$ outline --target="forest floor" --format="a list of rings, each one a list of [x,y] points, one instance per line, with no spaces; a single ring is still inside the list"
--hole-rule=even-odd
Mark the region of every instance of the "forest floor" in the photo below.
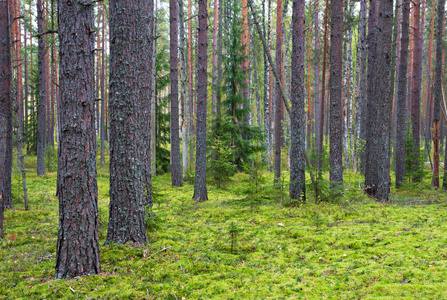
[[[427,181],[399,192],[393,191],[390,203],[379,203],[364,196],[359,187],[360,176],[352,173],[345,176],[345,194],[343,198],[325,203],[315,204],[309,191],[307,204],[296,206],[281,205],[277,196],[264,197],[262,201],[250,202],[243,195],[252,181],[248,175],[237,174],[226,190],[208,186],[209,201],[198,204],[192,201],[193,185],[187,184],[181,188],[171,188],[169,175],[158,176],[153,179],[156,196],[153,211],[156,217],[151,219],[148,228],[149,244],[144,246],[114,245],[101,247],[101,274],[69,280],[54,280],[55,255],[58,224],[58,202],[55,196],[56,172],[49,172],[46,176],[38,177],[30,166],[34,165],[33,158],[27,158],[30,211],[24,211],[20,194],[21,182],[19,175],[13,175],[14,210],[5,211],[6,238],[0,242],[0,299],[293,299],[447,299],[447,276],[446,191],[433,191]],[[107,230],[108,210],[108,173],[101,167],[98,171],[100,225],[100,243],[104,242]]]

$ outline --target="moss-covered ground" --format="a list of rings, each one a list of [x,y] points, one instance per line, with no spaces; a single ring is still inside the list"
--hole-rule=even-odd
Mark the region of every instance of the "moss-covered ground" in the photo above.
[[[49,172],[47,176],[37,177],[34,170],[29,167],[28,178],[30,210],[24,211],[20,191],[20,177],[13,175],[14,209],[5,213],[6,236],[0,243],[0,299],[277,299],[447,299],[447,275],[446,192],[430,190],[430,185],[426,183],[397,192],[393,191],[390,203],[379,203],[364,196],[359,189],[359,174],[348,174],[345,178],[345,196],[337,201],[315,204],[310,193],[306,204],[286,207],[273,195],[255,205],[248,205],[241,193],[252,180],[248,175],[238,174],[224,191],[209,185],[209,201],[199,204],[191,200],[194,186],[187,184],[181,188],[171,188],[168,175],[154,177],[153,184],[158,195],[153,210],[156,216],[148,230],[150,243],[144,246],[116,245],[101,247],[101,274],[69,280],[54,280],[54,271],[58,218],[58,202],[55,196],[56,172]],[[99,168],[98,173],[101,243],[106,238],[108,214],[108,175],[105,168]],[[33,158],[27,158],[27,164],[34,165]]]

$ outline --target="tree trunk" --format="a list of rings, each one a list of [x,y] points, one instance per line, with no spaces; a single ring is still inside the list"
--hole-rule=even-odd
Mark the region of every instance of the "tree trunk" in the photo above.
[[[0,39],[3,43],[0,43],[0,153],[6,153],[7,141],[7,133],[10,128],[9,123],[13,121],[10,116],[12,113],[12,99],[11,94],[12,76],[11,72],[12,68],[11,63],[11,56],[10,31],[8,11],[8,0],[0,0]],[[1,155],[0,158],[0,240],[4,235],[3,223],[6,196],[5,189],[7,181],[11,181],[11,177],[8,177],[6,169],[8,157]]]
[[[151,96],[151,74],[152,52],[150,25],[152,13],[149,1],[145,2],[134,0],[111,0],[110,5],[110,106],[109,110],[110,116],[110,205],[109,222],[106,243],[121,243],[132,242],[138,244],[146,244],[145,210],[144,206],[148,204],[144,195],[145,190],[150,188],[147,184],[145,149],[148,145],[148,138],[141,138],[149,126],[143,124],[151,124],[148,110]]]
[[[332,0],[331,13],[331,43],[330,58],[331,56],[330,97],[330,165],[331,169],[330,174],[330,180],[333,188],[341,188],[343,184],[343,164],[342,160],[343,154],[343,134],[342,95],[342,74],[343,70],[342,66],[343,28],[343,0]]]
[[[367,95],[366,126],[365,167],[365,190],[369,195],[374,196],[376,195],[377,170],[376,166],[377,158],[376,141],[377,111],[377,107],[375,99],[378,97],[375,95],[376,89],[376,82],[377,38],[378,0],[371,0],[370,2],[368,24],[368,38],[367,36],[368,54]]]
[[[206,183],[206,126],[207,104],[207,4],[206,0],[199,0],[198,3],[199,7],[198,16],[198,31],[197,70],[197,126],[196,159],[196,168],[194,192],[193,199],[199,202],[202,202],[208,200]]]
[[[100,132],[101,154],[101,163],[104,167],[105,163],[105,147],[104,142],[106,137],[105,110],[106,95],[105,90],[105,37],[105,16],[106,18],[105,9],[105,5],[103,2],[102,9],[102,36],[101,59],[101,101],[100,124]]]
[[[420,69],[422,66],[421,37],[423,37],[421,33],[420,18],[420,8],[421,4],[420,0],[415,0],[413,8],[414,32],[414,47],[413,68],[411,94],[411,117],[413,141],[413,152],[414,156],[413,165],[413,170],[415,173],[413,177],[413,181],[420,181],[421,179],[418,173],[421,167],[419,158],[420,148],[420,107],[421,85],[421,78]]]
[[[360,79],[358,107],[358,117],[359,145],[360,150],[358,155],[360,160],[360,171],[363,175],[365,172],[365,162],[366,158],[365,153],[365,146],[367,126],[366,121],[367,97],[367,44],[366,37],[367,27],[366,23],[367,9],[367,0],[362,0],[360,6],[360,13],[359,36],[360,60]]]
[[[58,165],[59,181],[58,187],[59,203],[59,227],[56,258],[56,278],[60,279],[100,273],[98,228],[99,230],[96,166],[95,102],[94,75],[94,35],[93,6],[87,6],[80,0],[74,1],[58,0],[58,10],[60,49],[60,78],[61,98],[60,109],[61,123]]]
[[[213,29],[213,46],[212,67],[212,80],[213,84],[212,89],[212,110],[213,114],[216,110],[217,92],[217,70],[218,66],[217,61],[218,44],[217,46],[218,40],[218,17],[219,9],[218,0],[214,0],[214,8]]]
[[[22,54],[21,33],[20,19],[17,19],[17,27],[15,40],[17,43],[16,59],[17,63],[17,121],[18,125],[17,132],[17,164],[22,176],[22,185],[24,194],[25,210],[29,210],[28,203],[28,197],[26,179],[26,172],[24,164],[23,145],[23,132],[24,124],[23,119],[24,112],[23,101],[23,97],[22,66],[23,68],[21,52]],[[20,13],[20,2],[15,0],[16,8],[16,14]],[[25,88],[26,91],[26,85]]]
[[[380,0],[379,8],[378,33],[377,39],[378,43],[377,52],[377,74],[376,72],[377,88],[376,93],[378,118],[377,119],[377,159],[377,192],[376,197],[381,200],[387,201],[389,196],[390,188],[390,127],[392,107],[392,97],[390,85],[391,59],[392,27],[393,25],[393,0]]]
[[[180,23],[179,21],[180,37],[180,48],[179,46],[180,54],[180,82],[181,90],[180,94],[182,109],[182,124],[181,128],[182,132],[182,158],[183,176],[187,176],[186,175],[188,168],[188,155],[189,123],[187,118],[189,111],[188,106],[186,102],[187,96],[187,60],[185,52],[185,38],[184,17],[184,13],[183,0],[179,0],[179,15]]]
[[[189,164],[192,169],[193,163],[193,157],[194,159],[193,151],[194,147],[193,142],[194,135],[196,134],[194,131],[194,122],[193,118],[194,114],[193,83],[193,59],[192,38],[193,40],[192,33],[192,5],[191,0],[188,0],[188,42],[187,46],[188,50],[188,90],[189,120],[189,138],[190,150],[189,154],[190,162]]]
[[[250,86],[249,77],[249,65],[250,61],[249,56],[250,51],[249,42],[248,13],[247,15],[247,0],[242,0],[242,16],[243,20],[242,35],[242,43],[244,50],[245,59],[242,63],[242,73],[246,75],[246,79],[244,81],[244,86],[241,92],[242,98],[249,100],[250,96],[249,95],[249,84]],[[250,119],[250,109],[247,108],[252,106],[249,105],[250,102],[247,100],[243,107],[247,110],[247,112],[244,118],[244,126],[249,126]],[[247,137],[245,136],[242,138],[246,139]]]
[[[320,105],[320,117],[319,132],[317,133],[318,137],[316,145],[317,153],[321,158],[319,168],[323,167],[322,166],[323,146],[324,130],[325,102],[326,86],[325,88],[326,80],[326,63],[328,43],[327,30],[328,32],[328,20],[329,0],[326,0],[326,3],[324,19],[324,28],[323,45],[322,80],[321,98]]]
[[[290,162],[290,198],[305,201],[305,127],[305,114],[304,105],[305,101],[304,94],[304,77],[305,73],[304,66],[305,45],[304,41],[305,33],[305,5],[304,0],[293,0],[292,31],[292,86],[291,101],[292,107],[290,119],[291,119],[291,139]]]
[[[314,68],[314,93],[315,113],[314,117],[315,129],[315,140],[316,162],[316,166],[319,170],[321,168],[322,162],[321,158],[322,142],[320,134],[322,123],[321,116],[321,100],[322,98],[320,94],[320,49],[319,26],[319,0],[315,0],[314,7],[314,17],[315,39],[315,48],[314,55],[315,59]]]
[[[172,186],[180,187],[183,186],[180,151],[179,126],[179,112],[178,89],[178,15],[178,5],[176,0],[170,0],[170,67],[171,89],[171,106],[170,123],[171,145],[171,180]]]
[[[270,91],[269,89],[270,75],[269,73],[270,69],[267,54],[270,50],[264,52],[264,92],[263,96],[264,114],[264,145],[266,150],[265,161],[270,162],[271,158],[271,154],[272,148],[271,150],[270,133],[270,112],[271,114],[269,103],[269,95]],[[265,24],[265,0],[263,0],[263,18],[262,16],[263,24],[263,28],[264,36],[266,36],[268,32],[267,32]]]
[[[406,126],[405,122],[406,108],[407,75],[408,45],[409,47],[409,24],[410,0],[404,0],[402,8],[401,47],[399,67],[396,106],[396,144],[395,148],[396,152],[396,187],[400,187],[405,181],[405,138]]]
[[[434,152],[433,156],[434,166],[433,173],[434,177],[433,178],[433,185],[439,189],[439,135],[440,113],[440,108],[442,96],[442,67],[443,45],[443,34],[444,22],[445,4],[445,0],[438,0],[438,11],[437,30],[436,53],[435,87],[434,90],[434,108],[433,125],[434,129],[433,134]],[[444,176],[444,180],[443,184],[444,190],[447,186],[447,176]]]
[[[282,99],[280,89],[276,87],[275,100],[275,146],[274,167],[275,175],[274,180],[275,184],[279,182],[281,175],[281,157],[282,135],[282,126],[281,122],[282,116]],[[278,77],[277,81],[282,82],[282,74],[281,70],[282,62],[282,32],[281,28],[282,18],[282,0],[277,0],[277,23],[276,46],[276,69]]]
[[[38,58],[39,80],[39,97],[37,117],[37,175],[45,175],[46,171],[45,170],[44,158],[45,146],[45,136],[46,114],[46,98],[47,94],[45,90],[47,78],[47,74],[45,70],[45,63],[48,52],[46,48],[44,34],[44,23],[43,0],[37,0],[37,14],[38,34],[39,32],[38,41]]]

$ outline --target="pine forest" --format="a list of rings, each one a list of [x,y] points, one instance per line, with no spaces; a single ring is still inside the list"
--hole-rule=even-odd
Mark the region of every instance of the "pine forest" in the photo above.
[[[430,299],[447,299],[447,237],[446,233],[447,185],[446,12],[443,0],[23,0],[0,0],[0,275],[0,299]]]

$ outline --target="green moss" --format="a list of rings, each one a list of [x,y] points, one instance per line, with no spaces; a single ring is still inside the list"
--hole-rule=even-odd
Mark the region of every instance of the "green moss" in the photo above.
[[[345,177],[347,190],[344,198],[336,203],[314,204],[310,196],[306,204],[295,207],[283,207],[275,196],[262,202],[256,212],[245,204],[240,192],[246,188],[249,176],[242,174],[235,174],[232,186],[225,191],[209,186],[209,201],[199,204],[191,200],[194,186],[186,185],[181,188],[171,188],[168,175],[153,178],[153,184],[159,194],[153,209],[158,225],[156,230],[148,233],[152,242],[146,246],[110,245],[101,247],[101,274],[70,280],[54,280],[54,270],[58,220],[58,202],[55,196],[56,172],[39,178],[31,168],[27,175],[31,210],[23,211],[23,201],[18,197],[14,199],[15,210],[8,210],[5,215],[6,237],[0,243],[0,299],[77,299],[183,299],[326,299],[353,299],[440,299],[447,298],[446,286],[447,270],[447,242],[444,211],[447,205],[445,191],[432,191],[427,183],[393,193],[389,204],[380,204],[364,197],[358,187],[361,180],[357,174],[349,173]],[[100,243],[104,242],[107,230],[109,196],[108,191],[109,177],[105,167],[100,167],[98,178],[100,230]],[[233,221],[238,227],[237,243],[232,252],[229,229]],[[28,164],[34,164],[34,158],[27,157]]]

